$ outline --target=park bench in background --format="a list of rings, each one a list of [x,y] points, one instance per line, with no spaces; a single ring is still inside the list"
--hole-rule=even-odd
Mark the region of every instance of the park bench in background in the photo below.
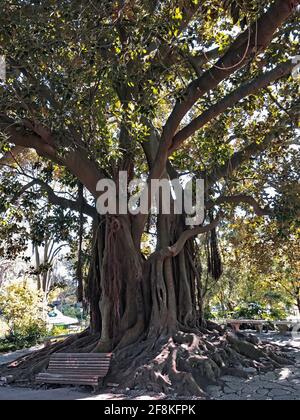
[[[284,335],[288,333],[291,327],[298,326],[300,325],[300,320],[299,322],[295,321],[277,321],[273,323],[278,327],[280,334]]]
[[[82,385],[91,386],[95,388],[102,384],[104,378],[109,371],[112,354],[108,353],[56,353],[51,356],[48,368],[46,372],[38,374],[36,377],[36,382],[42,384]]]
[[[235,320],[226,320],[226,324],[230,325],[231,327],[234,331],[238,331],[240,330],[240,326],[244,324],[249,325],[253,325],[255,328],[257,332],[262,333],[263,329],[264,326],[267,322],[263,320],[254,320],[239,319]]]
[[[220,322],[220,323],[224,325],[228,325],[236,332],[240,330],[240,326],[243,325],[253,325],[258,332],[262,333],[264,325],[269,325],[267,324],[271,323],[276,326],[279,330],[280,334],[284,335],[288,332],[291,327],[298,325],[300,325],[300,321],[275,321],[259,320],[237,319],[235,320],[224,320]]]

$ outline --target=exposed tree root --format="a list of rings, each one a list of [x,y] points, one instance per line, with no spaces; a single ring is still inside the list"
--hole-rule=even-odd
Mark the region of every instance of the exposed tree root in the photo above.
[[[271,370],[281,366],[293,364],[293,359],[275,345],[261,342],[255,337],[239,333],[212,331],[207,330],[206,333],[190,333],[179,331],[176,334],[161,336],[156,340],[150,338],[115,352],[110,374],[107,378],[107,381],[121,384],[120,388],[143,389],[150,391],[187,396],[192,395],[204,398],[207,385],[218,383],[220,376],[224,374],[247,378],[249,374],[245,368],[254,367],[259,371]],[[59,352],[90,352],[94,350],[99,340],[99,336],[92,336],[85,332],[76,337],[72,337],[62,343],[58,343],[22,358],[12,364],[0,369],[0,376],[12,375],[16,382],[26,379],[32,381],[35,374],[45,369],[52,353]]]
[[[221,375],[231,375],[246,378],[250,375],[244,368],[254,367],[259,371],[271,370],[281,366],[293,364],[293,359],[282,352],[280,348],[275,345],[260,342],[256,337],[241,334],[237,335],[227,332],[222,334],[217,331],[204,333],[192,333],[178,332],[172,336],[162,338],[151,346],[148,342],[140,343],[139,348],[135,347],[135,353],[134,357],[125,350],[117,354],[112,368],[111,377],[117,381],[121,374],[123,386],[140,389],[145,387],[149,391],[170,393],[185,396],[190,395],[205,396],[205,390],[208,385],[217,383]],[[128,365],[128,360],[133,361]]]

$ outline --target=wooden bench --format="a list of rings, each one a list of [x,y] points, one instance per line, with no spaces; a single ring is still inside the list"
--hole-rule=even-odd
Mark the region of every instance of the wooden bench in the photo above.
[[[112,355],[111,353],[64,353],[56,353],[51,356],[48,368],[46,372],[38,374],[36,377],[36,382],[42,384],[82,385],[91,386],[95,389],[102,384],[104,378],[109,371]]]
[[[257,332],[262,333],[264,325],[267,323],[263,320],[249,320],[243,319],[245,320],[239,319],[235,320],[226,320],[226,323],[231,326],[232,329],[237,332],[240,331],[240,327],[242,324],[247,325],[247,324],[252,325],[254,326]]]
[[[277,321],[273,323],[277,326],[281,335],[285,335],[289,332],[291,328],[296,326],[299,325],[300,325],[300,322],[294,321]]]

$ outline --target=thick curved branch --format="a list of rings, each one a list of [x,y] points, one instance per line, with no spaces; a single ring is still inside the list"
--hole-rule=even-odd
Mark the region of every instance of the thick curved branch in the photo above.
[[[53,138],[50,137],[46,140],[24,125],[19,124],[10,118],[3,114],[0,114],[0,130],[7,136],[9,141],[17,146],[20,146],[24,148],[31,148],[36,150],[39,155],[52,159],[56,157],[55,143]]]
[[[153,254],[152,258],[161,258],[163,259],[168,258],[175,257],[181,252],[185,245],[187,241],[191,239],[196,236],[209,232],[214,229],[218,226],[222,218],[223,214],[221,210],[213,222],[205,226],[198,226],[183,232],[176,243],[169,247],[165,248],[158,252]],[[208,202],[206,206],[207,209],[213,208],[214,206],[223,204],[228,203],[232,203],[237,206],[243,203],[248,204],[253,207],[254,212],[259,216],[270,216],[272,213],[270,209],[265,209],[261,208],[259,204],[253,197],[242,194],[233,196],[221,197],[217,200]]]
[[[56,135],[40,124],[26,120],[21,124],[17,123],[5,115],[0,114],[0,129],[8,138],[9,142],[24,148],[33,148],[42,157],[52,160],[52,161],[68,168],[72,174],[76,176],[95,198],[99,195],[95,189],[99,180],[105,178],[105,175],[95,162],[89,158],[86,151],[81,149],[72,149],[70,142],[66,139],[66,145],[70,150],[61,157],[58,152],[59,144]]]
[[[175,257],[181,252],[185,245],[187,241],[198,235],[200,235],[209,232],[218,226],[221,220],[222,213],[219,213],[214,221],[208,225],[204,226],[198,226],[183,232],[177,242],[173,245],[169,247],[163,249],[153,254],[150,258],[162,258],[162,259]]]
[[[207,110],[175,135],[169,153],[172,154],[176,149],[180,147],[183,142],[208,123],[231,107],[237,104],[239,101],[248,96],[256,93],[273,82],[289,74],[295,65],[291,62],[287,62],[280,65],[271,71],[260,76],[245,85],[240,87]]]
[[[214,60],[220,57],[220,50],[218,47],[204,52],[206,53],[203,52],[194,56],[190,55],[186,57],[188,61],[193,68],[195,72],[199,79],[202,76],[203,72],[203,66],[209,62]]]
[[[276,31],[291,15],[294,9],[300,2],[300,0],[277,0],[264,14],[233,42],[226,54],[217,62],[215,66],[206,72],[199,78],[190,83],[180,99],[177,102],[165,126],[162,137],[162,143],[170,144],[181,121],[199,99],[207,93],[219,85],[219,83],[227,78],[238,70],[243,67],[257,54],[265,50],[271,42]]]

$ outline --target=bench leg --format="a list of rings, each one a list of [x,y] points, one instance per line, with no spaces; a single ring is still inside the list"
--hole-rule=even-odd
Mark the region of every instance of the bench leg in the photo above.
[[[104,378],[100,379],[99,380],[98,385],[93,386],[93,392],[94,394],[100,391],[101,389],[102,387],[103,389],[104,383]]]
[[[234,324],[230,324],[231,328],[236,332],[239,332],[240,330],[240,324],[236,323],[232,323]]]
[[[264,329],[263,325],[256,325],[255,327],[256,331],[260,333],[260,335],[263,331],[263,327]]]
[[[280,335],[287,335],[287,334],[289,330],[289,329],[288,325],[277,325],[277,326],[279,330]]]

